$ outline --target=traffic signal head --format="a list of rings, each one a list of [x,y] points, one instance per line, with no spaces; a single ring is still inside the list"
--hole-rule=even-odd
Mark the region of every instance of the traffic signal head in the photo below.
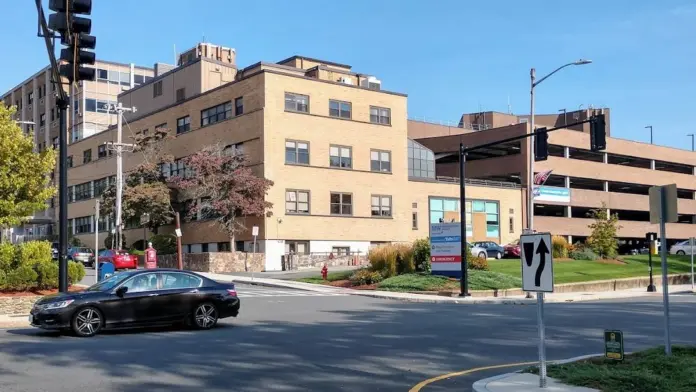
[[[534,148],[534,157],[535,161],[544,161],[548,159],[548,134],[546,128],[540,128],[536,130],[534,140],[535,145]]]
[[[49,15],[49,28],[61,34],[61,44],[67,47],[61,50],[59,73],[72,82],[83,80],[94,80],[95,72],[94,68],[87,68],[82,65],[93,65],[95,61],[95,54],[84,49],[94,49],[96,45],[96,37],[89,35],[91,28],[91,19],[75,16],[77,14],[91,15],[92,0],[49,0],[49,9],[57,13]]]
[[[74,16],[76,14],[91,15],[92,0],[49,0],[49,9],[57,13],[49,15],[49,28],[60,33],[63,36],[67,34],[77,34],[82,33],[89,34],[91,31],[91,20],[83,17]]]
[[[605,115],[603,114],[593,115],[590,121],[590,150],[594,152],[601,151],[606,149],[606,130]]]

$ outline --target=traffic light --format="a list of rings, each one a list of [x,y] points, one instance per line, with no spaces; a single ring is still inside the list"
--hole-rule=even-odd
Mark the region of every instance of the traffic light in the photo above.
[[[600,151],[606,149],[606,130],[605,115],[603,114],[593,115],[590,121],[590,150],[594,152]]]
[[[548,133],[545,128],[538,128],[534,138],[535,142],[534,151],[534,157],[535,161],[544,161],[548,159]]]
[[[93,50],[96,46],[96,37],[89,35],[91,31],[91,20],[77,15],[91,15],[92,0],[49,0],[49,9],[56,13],[49,15],[48,27],[61,35],[61,43],[67,48],[61,49],[59,72],[62,76],[67,78],[71,82],[83,80],[95,80],[95,69],[82,66],[87,65],[93,65],[95,61],[95,53],[87,50]]]

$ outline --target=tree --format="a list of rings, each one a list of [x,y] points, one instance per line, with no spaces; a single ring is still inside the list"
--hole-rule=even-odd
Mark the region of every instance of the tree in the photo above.
[[[199,211],[215,219],[229,237],[231,250],[235,252],[235,238],[238,233],[246,229],[244,223],[245,217],[271,216],[272,204],[264,199],[273,182],[267,179],[255,175],[249,167],[247,157],[235,150],[223,148],[221,144],[215,144],[206,147],[185,159],[185,164],[191,175],[178,176],[175,181],[181,192],[189,199],[206,201],[191,206],[188,213],[189,217],[196,215]]]
[[[171,201],[176,199],[176,191],[170,187],[160,168],[162,164],[169,165],[173,163],[173,157],[167,153],[168,144],[173,138],[169,130],[162,128],[156,128],[153,133],[144,135],[140,134],[134,137],[135,153],[142,153],[144,160],[127,175],[124,181],[122,204],[122,221],[133,219],[138,219],[145,214],[149,214],[150,219],[145,226],[157,234],[158,228],[171,223],[175,214]],[[112,184],[103,192],[100,212],[103,216],[114,215],[115,209],[116,185]]]
[[[33,134],[24,134],[13,117],[16,108],[8,108],[0,101],[0,227],[8,227],[20,224],[37,211],[45,209],[47,200],[54,196],[56,190],[51,184],[50,174],[54,171],[56,161],[55,153],[51,147],[41,152],[34,152]]]
[[[605,204],[603,203],[601,208],[591,210],[588,216],[595,221],[588,226],[592,231],[591,236],[587,238],[587,243],[594,252],[602,258],[613,258],[617,256],[618,252],[617,232],[622,228],[618,223],[618,214],[609,215]]]

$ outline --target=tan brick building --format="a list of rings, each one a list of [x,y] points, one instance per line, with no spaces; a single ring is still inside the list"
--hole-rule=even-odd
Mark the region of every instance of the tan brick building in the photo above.
[[[177,65],[146,83],[122,93],[117,99],[125,106],[135,106],[137,111],[126,116],[124,141],[136,133],[164,126],[176,134],[170,150],[179,159],[191,155],[205,145],[219,143],[242,150],[249,157],[254,170],[275,182],[266,199],[273,203],[272,216],[248,221],[247,226],[259,225],[258,250],[266,253],[266,270],[281,269],[281,256],[288,253],[325,253],[366,252],[373,245],[386,242],[410,241],[428,236],[430,221],[458,219],[458,183],[435,178],[435,154],[408,139],[407,95],[384,90],[376,77],[354,72],[348,65],[297,56],[275,63],[260,62],[241,69],[236,68],[234,50],[209,44],[202,44],[182,54]],[[69,171],[70,198],[69,213],[71,232],[87,244],[94,245],[94,201],[115,175],[115,158],[105,149],[105,143],[115,140],[114,127],[71,144],[68,153],[75,165]],[[466,186],[472,205],[467,220],[470,239],[507,243],[520,235],[522,221],[522,191],[519,185],[497,181],[479,181]],[[228,240],[212,220],[199,219],[182,225],[183,241],[187,252],[227,250]],[[126,238],[129,245],[143,238],[143,230],[134,222],[127,222]],[[142,158],[136,154],[127,154],[124,159],[124,171],[131,170]],[[114,221],[108,217],[99,223],[99,232],[103,239],[110,231]],[[249,231],[237,238],[239,246],[251,251],[251,235]],[[185,170],[183,163],[163,168],[164,175],[177,175]],[[165,227],[162,232],[173,232],[173,227]]]

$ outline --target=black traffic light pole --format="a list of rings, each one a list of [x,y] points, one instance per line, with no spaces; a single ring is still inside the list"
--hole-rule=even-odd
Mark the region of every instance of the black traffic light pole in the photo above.
[[[605,131],[605,120],[604,113],[590,117],[589,119],[567,124],[561,127],[548,128],[540,128],[529,133],[466,148],[463,143],[460,143],[459,157],[460,203],[460,210],[462,277],[460,283],[460,296],[469,296],[468,287],[468,275],[466,229],[466,214],[465,173],[466,153],[512,141],[520,140],[528,138],[534,135],[536,143],[546,143],[548,138],[547,134],[553,131],[587,123],[591,123],[591,150],[595,151],[604,150],[606,146]],[[535,147],[535,156],[543,155],[537,160],[545,160],[548,152],[547,145],[543,148],[538,144]],[[599,132],[593,132],[596,128]]]

